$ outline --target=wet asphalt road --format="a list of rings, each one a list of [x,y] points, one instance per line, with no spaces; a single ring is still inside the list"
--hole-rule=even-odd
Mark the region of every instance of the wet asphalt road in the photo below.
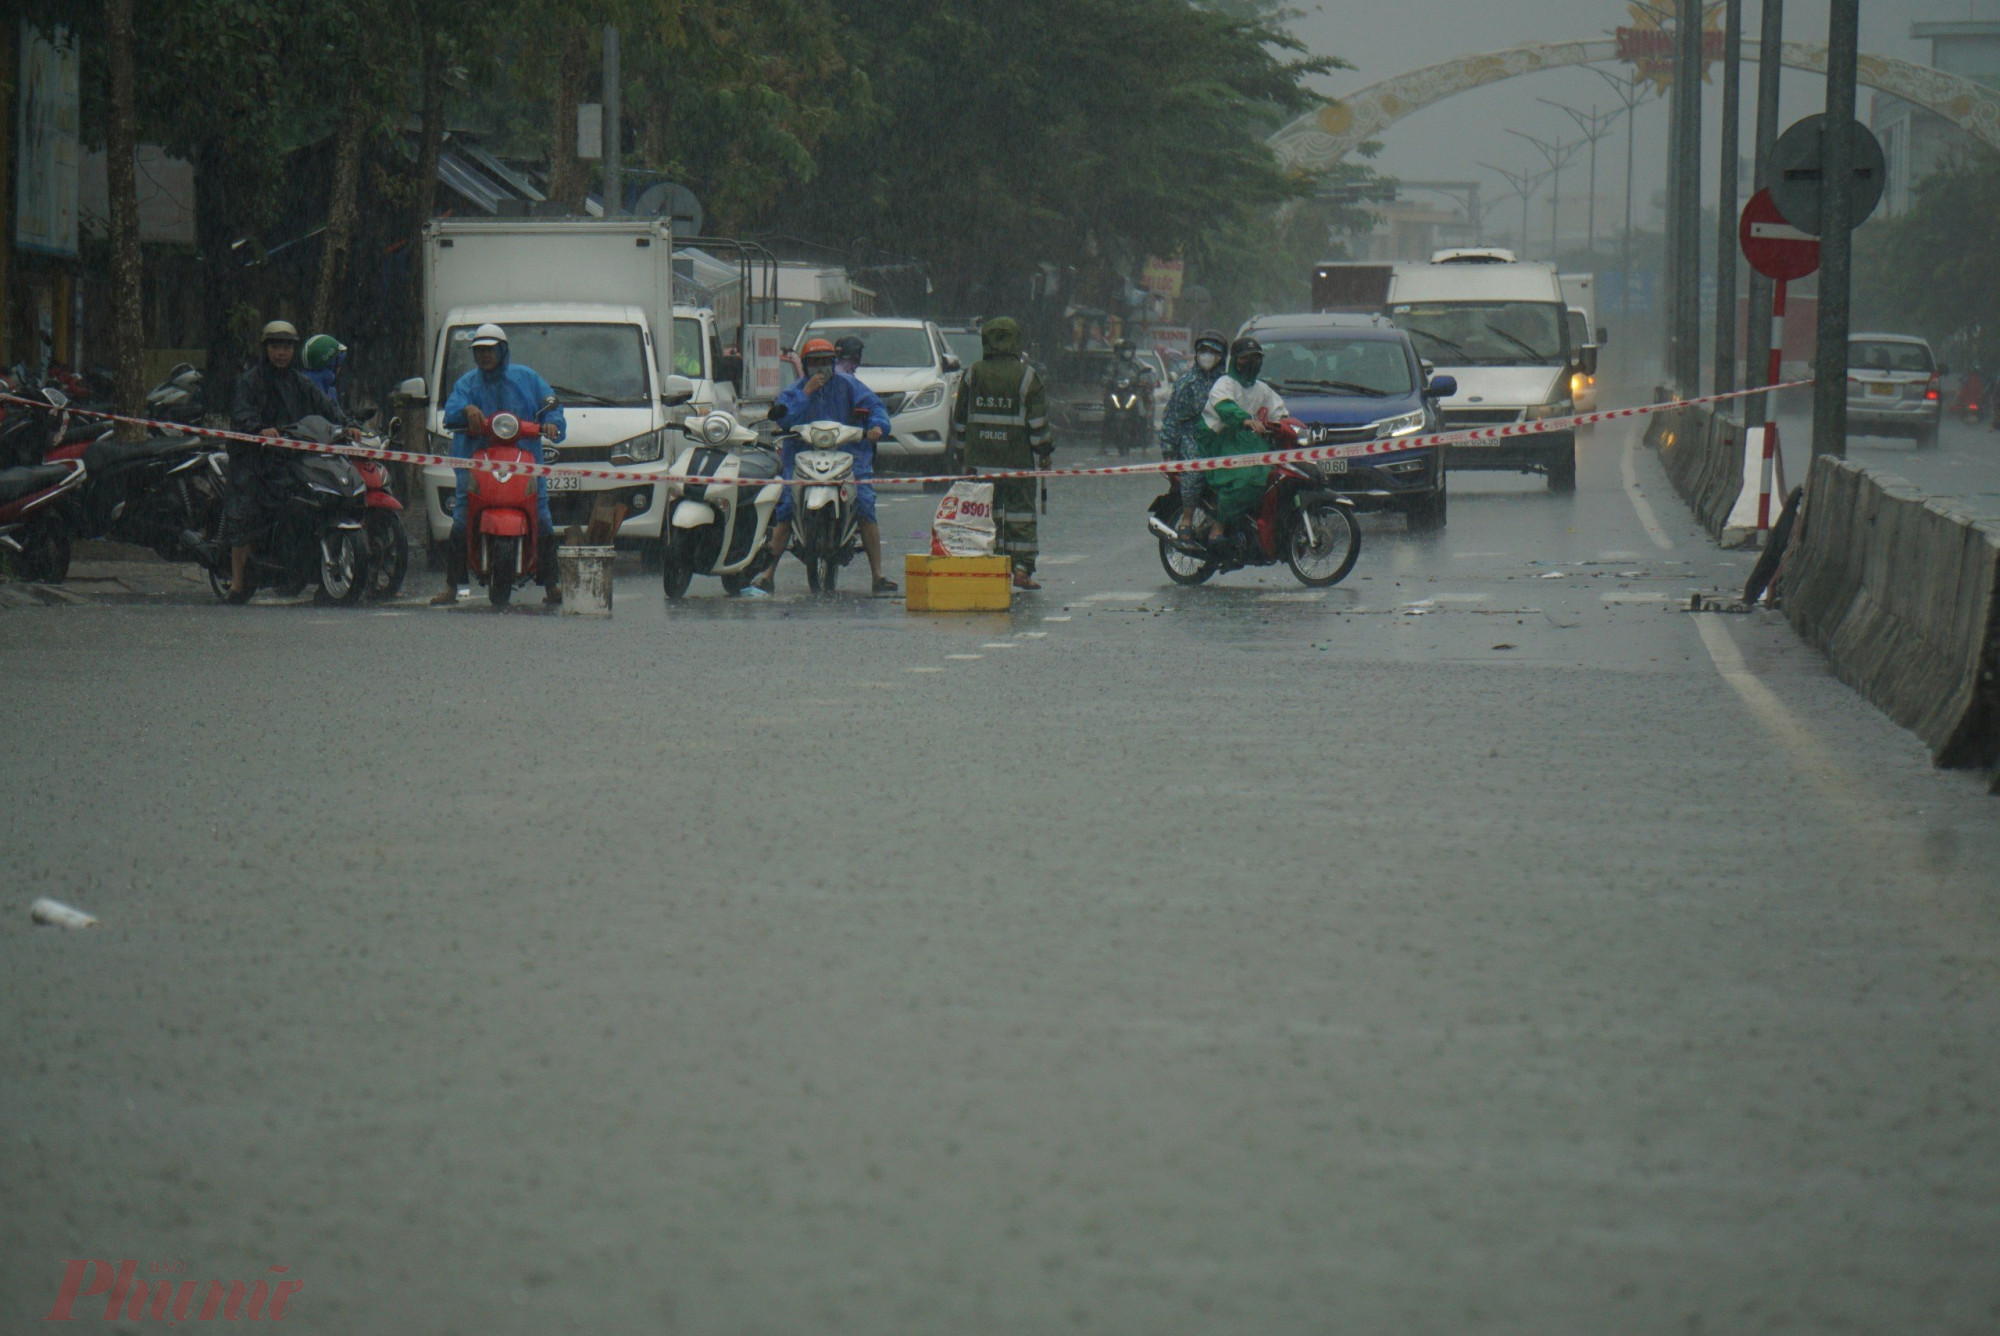
[[[1186,592],[1167,585],[1138,517],[1148,484],[1061,483],[1044,529],[1046,591],[1001,616],[917,617],[886,601],[804,602],[796,563],[776,604],[726,602],[712,580],[671,611],[634,567],[608,624],[538,615],[143,602],[0,612],[1,752],[13,782],[0,814],[0,1329],[39,1327],[71,1257],[177,1261],[188,1279],[254,1279],[276,1264],[304,1282],[287,1319],[307,1332],[1459,1332],[1990,1331],[2000,1324],[2000,820],[1974,777],[1932,771],[1919,744],[1834,680],[1777,617],[1685,614],[1690,590],[1740,587],[1748,558],[1713,550],[1625,430],[1586,440],[1576,498],[1506,475],[1459,476],[1442,538],[1372,520],[1356,574],[1322,596],[1269,571]],[[30,928],[26,904],[46,893],[102,916],[90,932]],[[929,512],[920,498],[884,506],[891,547],[913,546]]]

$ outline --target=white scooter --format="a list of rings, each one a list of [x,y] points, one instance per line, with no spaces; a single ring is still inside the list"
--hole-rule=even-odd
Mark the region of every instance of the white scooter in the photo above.
[[[859,549],[858,483],[854,456],[842,448],[864,439],[864,430],[827,419],[806,424],[797,433],[802,447],[794,457],[794,475],[800,490],[794,509],[796,534],[792,550],[806,566],[809,587],[814,593],[834,594],[840,569],[848,564]]]
[[[681,427],[691,444],[673,461],[673,474],[713,481],[666,484],[667,497],[672,506],[663,564],[663,587],[668,600],[685,598],[694,574],[719,576],[727,593],[736,595],[769,565],[768,530],[782,493],[778,452],[726,411],[689,418]]]

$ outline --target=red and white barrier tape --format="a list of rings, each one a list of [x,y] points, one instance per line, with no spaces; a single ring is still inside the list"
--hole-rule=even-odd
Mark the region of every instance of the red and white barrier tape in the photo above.
[[[1395,437],[1194,460],[1166,460],[1095,467],[979,471],[980,481],[1173,474],[1262,465],[1291,464],[1401,453],[1421,448],[1466,444],[1568,430],[1580,426],[1699,405],[1713,404],[1811,384],[1808,379],[1726,393],[1533,421],[1416,436]],[[69,413],[204,438],[430,467],[479,470],[510,475],[583,478],[615,482],[709,484],[717,479],[652,471],[477,460],[346,443],[322,444],[72,408]],[[895,476],[869,479],[877,486],[906,486],[963,481],[963,475]],[[46,402],[0,393],[0,400],[47,409]]]

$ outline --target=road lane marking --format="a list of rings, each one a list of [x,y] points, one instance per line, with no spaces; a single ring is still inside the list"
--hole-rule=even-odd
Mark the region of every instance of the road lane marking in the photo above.
[[[951,654],[944,657],[951,661],[973,661],[981,659],[983,655],[972,653],[967,653],[963,654]]]
[[[903,671],[911,673],[941,673],[946,670],[940,666],[927,665],[906,667]]]
[[[1062,555],[1038,557],[1038,564],[1042,566],[1061,566],[1077,564],[1089,559],[1086,554],[1066,554]]]
[[[1665,593],[1653,592],[1630,591],[1606,593],[1601,596],[1603,602],[1607,604],[1653,604],[1664,603],[1668,597]]]
[[[1676,545],[1660,525],[1655,513],[1641,491],[1637,482],[1634,458],[1637,436],[1628,436],[1625,450],[1621,458],[1621,474],[1624,488],[1644,529],[1656,546],[1663,550],[1670,550]]]
[[[1025,631],[1017,633],[1018,637],[1024,639],[1033,639],[1046,638],[1049,633],[1044,631]]]
[[[1019,647],[1015,642],[989,642],[981,645],[981,650],[1009,650]]]
[[[1071,615],[1048,615],[1043,617],[1043,621],[1054,623],[1065,623],[1072,620]]]
[[[1104,591],[1084,596],[1082,601],[1091,603],[1100,602],[1143,602],[1154,596],[1151,592],[1139,591]]]
[[[1289,592],[1269,592],[1258,595],[1256,601],[1276,603],[1306,603],[1324,601],[1328,595],[1323,591],[1291,591]]]

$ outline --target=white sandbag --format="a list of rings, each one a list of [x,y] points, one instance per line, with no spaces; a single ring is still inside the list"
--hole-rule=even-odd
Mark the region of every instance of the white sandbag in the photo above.
[[[941,500],[931,529],[931,556],[987,556],[994,554],[997,534],[994,512],[994,484],[968,481],[953,484]]]

